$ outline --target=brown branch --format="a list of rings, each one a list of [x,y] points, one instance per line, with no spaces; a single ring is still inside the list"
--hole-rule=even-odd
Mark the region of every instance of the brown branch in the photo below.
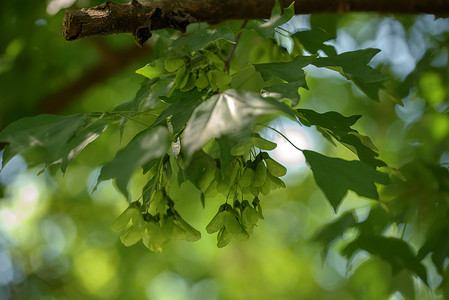
[[[232,59],[234,53],[239,41],[244,28],[246,25],[248,21],[249,20],[245,20],[241,26],[241,27],[236,37],[235,42],[228,55],[228,57],[225,63],[224,70],[222,71],[226,72],[229,72],[230,68],[231,59]]]
[[[107,49],[97,41],[93,41],[102,53],[103,60],[95,67],[84,74],[77,80],[53,94],[52,94],[39,103],[37,108],[39,113],[59,113],[77,100],[80,95],[93,86],[120,72],[129,66],[134,62],[146,56],[148,57],[152,55],[153,49],[152,47],[147,46],[141,49],[134,46],[124,50],[114,51]]]
[[[136,42],[140,45],[151,36],[151,31],[164,28],[173,28],[183,31],[189,23],[202,22],[217,23],[224,20],[233,19],[254,19],[269,18],[275,0],[169,0],[154,2],[139,2],[133,0],[128,4],[115,4],[109,1],[101,5],[89,9],[73,10],[67,10],[64,21],[63,35],[68,41],[89,36],[123,33],[130,33],[136,36]],[[443,15],[449,14],[449,0],[295,0],[295,10],[296,14],[360,12],[399,13],[409,13],[413,14],[424,13]],[[281,0],[284,7],[291,4],[292,0]]]

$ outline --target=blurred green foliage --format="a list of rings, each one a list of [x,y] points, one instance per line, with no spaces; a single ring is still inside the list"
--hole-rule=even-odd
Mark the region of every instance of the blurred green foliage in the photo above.
[[[263,199],[264,219],[259,221],[250,241],[232,243],[223,249],[217,249],[215,236],[207,234],[205,228],[224,200],[218,196],[207,201],[203,210],[199,191],[191,183],[185,183],[170,192],[184,218],[201,231],[203,238],[194,244],[175,242],[161,254],[150,253],[142,244],[128,248],[121,243],[118,235],[109,229],[113,220],[128,207],[127,200],[106,180],[92,192],[101,164],[112,159],[116,153],[143,126],[130,122],[121,136],[118,130],[105,133],[74,160],[64,176],[54,167],[36,177],[43,165],[33,166],[33,158],[42,154],[28,153],[14,158],[0,174],[0,299],[7,299],[288,299],[438,299],[449,298],[448,236],[449,192],[449,156],[448,73],[449,21],[431,16],[381,16],[370,14],[352,14],[337,16],[296,16],[284,28],[291,31],[310,26],[315,30],[323,29],[338,38],[331,41],[339,53],[369,47],[382,49],[371,64],[390,77],[386,84],[393,95],[379,95],[379,103],[368,99],[353,83],[310,65],[307,69],[307,89],[301,89],[300,107],[323,112],[333,110],[345,115],[363,115],[356,126],[357,131],[370,136],[380,150],[380,158],[399,170],[390,170],[395,182],[380,191],[380,201],[361,199],[351,192],[342,203],[336,216],[308,171],[302,166],[286,175],[287,189],[277,190]],[[114,36],[66,43],[61,36],[63,10],[50,10],[58,1],[24,3],[3,1],[0,5],[0,129],[18,118],[44,112],[39,104],[85,75],[91,69],[108,62],[107,53],[135,47],[132,36]],[[61,113],[100,111],[109,110],[133,98],[142,80],[134,71],[154,59],[149,49],[148,56],[134,60],[118,72],[83,91]],[[383,248],[383,244],[371,245],[361,238],[382,234],[404,240],[411,248],[398,254],[398,261],[406,251],[418,255],[427,270],[428,285],[407,271],[421,265],[406,265],[405,270],[397,272],[389,261],[396,254]],[[257,65],[284,59],[286,50],[270,40],[260,39],[256,45],[243,37],[236,51],[236,57],[250,56]],[[333,147],[315,132],[314,145],[340,157],[353,158],[352,153],[342,146]],[[133,174],[129,192],[135,196],[146,182],[141,174]],[[348,261],[343,254],[349,253],[354,242],[366,248]],[[73,3],[72,8],[90,7],[101,1],[80,0]],[[148,47],[156,49],[168,39],[162,33],[160,38],[155,38]],[[398,94],[404,103],[401,107],[388,99]],[[293,52],[302,46],[285,44]],[[254,86],[259,86],[262,79],[252,78]],[[327,52],[328,48],[307,51]]]

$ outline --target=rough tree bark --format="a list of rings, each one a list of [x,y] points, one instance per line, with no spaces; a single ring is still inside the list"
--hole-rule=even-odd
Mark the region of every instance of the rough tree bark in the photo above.
[[[151,35],[151,31],[169,27],[184,31],[188,24],[198,22],[216,23],[229,19],[261,19],[269,17],[275,0],[169,0],[153,2],[140,2],[134,0],[127,4],[115,4],[109,1],[90,9],[72,10],[67,10],[64,21],[63,34],[68,41],[90,36],[124,33],[132,33],[136,38],[136,42],[141,46]],[[449,14],[449,0],[295,0],[295,13],[300,14],[335,12],[356,12],[405,13],[428,13],[442,15]],[[282,5],[286,7],[291,4],[293,0],[281,0]]]

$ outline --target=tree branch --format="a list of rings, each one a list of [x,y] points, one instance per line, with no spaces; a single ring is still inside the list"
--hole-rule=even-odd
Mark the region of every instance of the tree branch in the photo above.
[[[71,105],[87,90],[97,84],[118,73],[128,67],[133,63],[144,57],[152,56],[153,48],[147,46],[142,49],[134,46],[127,49],[114,51],[107,49],[100,42],[92,40],[102,52],[102,61],[96,66],[84,74],[78,79],[54,93],[48,96],[42,101],[38,103],[37,111],[40,113],[59,113]]]
[[[230,19],[258,19],[269,18],[275,0],[169,0],[154,2],[139,2],[133,0],[128,4],[115,4],[109,1],[90,9],[72,10],[67,10],[64,21],[63,32],[65,39],[69,41],[89,36],[104,35],[122,33],[130,33],[134,35],[138,45],[142,45],[151,35],[152,30],[171,28],[184,31],[188,24],[198,22],[216,23]],[[449,14],[449,0],[296,0],[295,5],[296,14],[360,12],[399,13],[409,13],[413,14],[424,13],[443,15]],[[293,0],[280,0],[284,7],[291,4]]]

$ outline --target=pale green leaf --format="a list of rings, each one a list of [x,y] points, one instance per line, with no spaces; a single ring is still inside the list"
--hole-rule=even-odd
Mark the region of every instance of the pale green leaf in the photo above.
[[[260,95],[246,91],[228,90],[224,92],[213,96],[202,103],[196,108],[187,124],[183,134],[182,144],[188,156],[190,156],[212,138],[218,138],[224,135],[241,133],[250,129],[251,125],[259,116],[284,112],[292,117],[291,109],[284,104],[271,99],[262,98]]]
[[[136,73],[144,76],[150,79],[153,79],[160,76],[165,73],[166,73],[166,70],[164,64],[164,59],[158,59],[156,60],[137,70],[136,69]]]

